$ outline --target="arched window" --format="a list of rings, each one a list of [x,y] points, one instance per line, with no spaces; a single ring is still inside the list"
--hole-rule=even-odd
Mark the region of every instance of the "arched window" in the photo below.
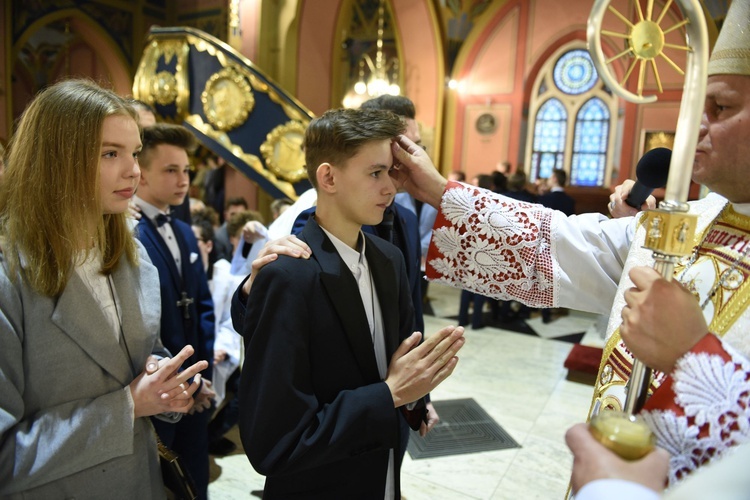
[[[609,110],[601,99],[597,97],[593,97],[584,103],[580,109],[576,120],[570,176],[571,185],[588,186],[603,186],[608,143],[610,114]]]
[[[566,135],[567,111],[561,102],[555,98],[551,98],[540,107],[536,117],[533,150],[531,162],[531,175],[534,179],[538,177],[545,178],[549,176],[554,168],[563,168],[563,157]]]
[[[612,166],[612,155],[614,140],[612,132],[615,126],[617,102],[599,78],[590,56],[580,42],[575,42],[557,51],[545,64],[536,79],[529,109],[529,135],[527,139],[527,170],[531,180],[548,177],[554,168],[560,168],[568,172],[571,185],[604,187],[608,185]]]

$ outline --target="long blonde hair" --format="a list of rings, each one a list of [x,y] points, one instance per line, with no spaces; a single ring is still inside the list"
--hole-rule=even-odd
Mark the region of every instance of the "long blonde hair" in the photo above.
[[[86,80],[68,80],[56,84],[39,93],[23,113],[17,128],[9,143],[5,175],[0,186],[0,233],[3,239],[2,246],[13,277],[19,272],[34,290],[46,296],[57,296],[63,291],[74,269],[74,265],[83,250],[99,249],[103,258],[102,273],[109,274],[116,268],[124,254],[132,264],[137,264],[137,247],[125,214],[103,214],[99,186],[99,165],[104,118],[115,115],[129,116],[136,120],[135,111],[125,100],[113,92]]]

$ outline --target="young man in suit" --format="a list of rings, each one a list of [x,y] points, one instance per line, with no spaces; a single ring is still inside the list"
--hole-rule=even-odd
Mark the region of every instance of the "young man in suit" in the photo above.
[[[463,345],[463,328],[447,327],[420,344],[421,335],[413,332],[413,309],[402,253],[385,240],[361,233],[362,225],[378,225],[396,190],[388,174],[393,164],[390,142],[403,131],[403,123],[395,114],[377,110],[334,110],[312,121],[305,134],[305,152],[309,178],[319,193],[315,216],[308,221],[301,236],[313,252],[309,260],[280,256],[256,273],[242,322],[246,353],[240,387],[240,431],[244,447],[253,467],[267,478],[263,498],[373,498],[399,498],[400,441],[410,426],[418,429],[424,416],[423,396],[449,376],[457,364],[456,354]],[[232,308],[241,307],[239,291]]]
[[[568,195],[564,190],[567,180],[567,175],[565,171],[561,169],[554,169],[551,176],[547,180],[548,192],[538,197],[537,202],[547,207],[560,211],[569,216],[575,214],[575,199]]]
[[[208,360],[209,368],[204,371],[205,379],[195,395],[194,413],[185,416],[176,424],[153,419],[154,425],[162,441],[182,456],[202,499],[207,497],[208,475],[208,451],[207,428],[211,406],[214,393],[211,386],[214,334],[214,309],[196,239],[189,225],[170,216],[168,207],[181,204],[188,191],[190,162],[187,153],[195,148],[196,142],[191,133],[181,125],[157,124],[143,129],[143,148],[139,157],[141,176],[135,200],[143,215],[138,223],[137,234],[158,270],[161,290],[161,338],[165,347],[172,353],[179,352],[187,343],[195,347],[195,354],[186,363],[187,367],[198,360]]]
[[[563,191],[567,181],[567,173],[562,169],[554,169],[547,181],[548,192],[537,197],[537,202],[546,207],[561,211],[567,216],[575,215],[575,199]],[[542,320],[544,324],[552,322],[552,310],[544,307],[541,311]]]

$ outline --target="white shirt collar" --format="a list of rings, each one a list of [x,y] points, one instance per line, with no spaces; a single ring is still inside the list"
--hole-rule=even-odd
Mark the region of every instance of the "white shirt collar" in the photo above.
[[[169,211],[165,212],[159,209],[153,205],[147,202],[135,195],[133,199],[136,205],[140,207],[143,214],[151,220],[155,222],[156,217],[161,214],[165,215],[169,215]]]
[[[351,272],[356,272],[357,267],[361,264],[366,267],[365,252],[365,243],[366,239],[360,230],[358,239],[361,243],[361,252],[353,249],[341,240],[325,229],[321,227],[324,232],[331,240],[337,251]]]

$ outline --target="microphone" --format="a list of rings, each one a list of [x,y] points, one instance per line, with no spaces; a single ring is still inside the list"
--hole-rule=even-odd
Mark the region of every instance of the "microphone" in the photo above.
[[[667,182],[672,151],[667,148],[660,147],[647,151],[639,161],[636,168],[636,182],[624,202],[634,208],[639,209],[654,189],[665,187]]]

